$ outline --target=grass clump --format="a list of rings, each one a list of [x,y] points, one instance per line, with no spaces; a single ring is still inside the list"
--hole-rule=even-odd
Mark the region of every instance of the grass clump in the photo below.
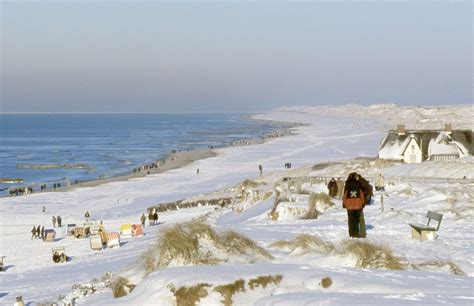
[[[452,275],[466,275],[466,273],[457,265],[451,261],[433,260],[418,264],[414,264],[413,267],[415,269],[420,270],[424,268],[438,268],[447,267]]]
[[[248,284],[251,290],[253,290],[258,287],[261,287],[265,289],[269,284],[272,284],[279,285],[279,284],[283,278],[283,276],[279,274],[277,275],[260,276],[254,279],[249,279]]]
[[[170,289],[174,294],[176,298],[176,306],[194,306],[199,300],[208,296],[208,289],[210,285],[206,283],[199,283],[194,286],[190,287],[186,287],[184,286],[177,289],[170,287]]]
[[[283,249],[287,249],[292,252],[296,252],[296,251],[300,254],[305,254],[311,252],[321,253],[325,254],[329,254],[335,250],[335,246],[328,242],[324,241],[318,237],[306,234],[298,235],[294,240],[288,241],[283,240],[277,241],[271,244],[270,247],[275,248]]]
[[[393,270],[402,270],[404,266],[401,258],[394,256],[392,250],[388,246],[380,245],[375,244],[364,241],[360,241],[347,241],[342,251],[346,254],[352,255],[356,260],[356,266],[362,268],[383,268]]]
[[[114,299],[115,298],[117,298],[125,296],[129,294],[135,287],[135,285],[130,283],[128,279],[124,277],[119,276],[111,281],[110,287],[111,287]]]
[[[331,197],[325,193],[312,193],[309,195],[308,204],[308,210],[303,219],[317,219],[318,216],[329,207],[334,206],[333,202],[331,201]],[[318,210],[318,203],[320,207]]]
[[[253,262],[263,259],[265,260],[274,258],[267,251],[260,247],[252,240],[234,231],[229,231],[219,234],[210,226],[202,222],[196,220],[189,222],[175,225],[164,229],[158,237],[157,242],[153,245],[143,254],[142,259],[146,272],[150,273],[158,269],[171,266],[202,265],[213,265],[228,260],[230,256],[238,257],[245,262]]]
[[[324,277],[321,281],[320,285],[324,288],[327,288],[331,286],[332,284],[332,279],[329,277]]]
[[[270,219],[276,221],[274,220],[278,220],[279,217],[279,213],[277,211],[277,206],[278,208],[279,203],[284,202],[289,200],[286,197],[282,196],[280,191],[279,190],[275,190],[275,198],[272,209],[269,214]]]
[[[226,247],[228,253],[242,255],[242,254],[249,255],[253,257],[268,259],[273,259],[273,256],[264,249],[260,247],[252,240],[234,231],[226,231],[221,235],[219,239],[221,244]]]
[[[224,299],[220,301],[226,306],[230,306],[234,304],[233,303],[232,299],[233,295],[239,292],[244,292],[245,290],[245,283],[243,279],[241,279],[229,284],[216,286],[213,290],[219,293],[223,296]]]

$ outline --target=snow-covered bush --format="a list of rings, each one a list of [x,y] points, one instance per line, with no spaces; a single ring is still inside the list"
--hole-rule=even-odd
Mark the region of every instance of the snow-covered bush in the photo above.
[[[308,210],[306,214],[303,218],[304,219],[315,219],[322,213],[329,209],[329,208],[334,206],[334,204],[331,200],[331,197],[325,193],[312,193],[309,195],[308,204]]]
[[[129,294],[135,287],[135,285],[131,284],[129,280],[125,277],[117,276],[111,282],[111,287],[114,299],[115,298],[117,298],[125,296]]]

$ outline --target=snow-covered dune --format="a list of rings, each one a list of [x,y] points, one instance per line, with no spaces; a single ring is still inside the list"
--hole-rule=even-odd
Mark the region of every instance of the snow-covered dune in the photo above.
[[[402,108],[392,105],[378,105],[367,107],[352,105],[341,107],[301,107],[283,108],[254,116],[259,119],[307,123],[296,128],[292,136],[277,138],[262,144],[218,149],[216,157],[200,160],[182,168],[142,178],[61,192],[52,192],[0,199],[0,252],[5,258],[6,272],[0,273],[0,304],[10,304],[20,295],[28,302],[51,301],[70,293],[72,284],[88,283],[108,272],[118,273],[133,265],[166,226],[207,215],[207,221],[219,231],[231,229],[246,235],[270,252],[276,258],[266,263],[239,266],[227,265],[171,268],[152,273],[138,284],[129,296],[114,300],[110,289],[106,288],[77,302],[88,304],[104,303],[125,305],[151,303],[160,297],[172,304],[176,302],[168,285],[191,286],[201,282],[209,283],[207,296],[200,301],[202,305],[219,304],[223,297],[214,287],[241,279],[245,279],[245,290],[236,294],[233,301],[237,304],[255,303],[259,305],[317,304],[327,301],[337,304],[347,304],[357,298],[363,302],[375,304],[435,303],[472,304],[473,259],[472,218],[474,188],[471,180],[474,169],[472,159],[458,160],[449,164],[391,165],[384,167],[359,160],[347,161],[359,157],[375,157],[386,130],[401,122],[414,128],[441,126],[443,122],[451,122],[454,127],[473,128],[473,106],[457,106],[442,108]],[[140,216],[150,206],[226,189],[229,193],[243,179],[258,179],[264,181],[270,191],[283,177],[342,176],[355,167],[370,179],[379,171],[392,178],[385,194],[385,212],[381,212],[378,198],[373,206],[366,207],[366,221],[368,225],[368,242],[387,244],[396,255],[404,257],[408,266],[433,261],[455,263],[467,276],[449,274],[449,264],[426,265],[418,271],[412,266],[404,271],[377,269],[359,269],[348,256],[338,254],[311,254],[303,256],[289,255],[287,251],[270,248],[271,243],[280,240],[290,240],[301,234],[318,235],[341,250],[347,235],[347,215],[336,199],[334,207],[326,211],[314,220],[272,220],[267,216],[273,205],[274,196],[241,206],[241,212],[204,206],[159,214],[161,225],[145,228],[145,236],[126,239],[121,248],[98,251],[90,251],[89,240],[68,238],[49,243],[30,239],[30,230],[35,225],[50,225],[52,216],[62,215],[63,223],[83,223],[85,211],[90,211],[92,219],[103,220],[107,231],[118,231],[122,223],[139,223]],[[428,209],[440,211],[445,214],[438,239],[423,243],[412,240],[407,223],[413,219],[421,220]],[[67,255],[73,260],[62,264],[54,264],[51,259],[51,247],[65,246]],[[268,275],[282,275],[281,281],[269,283],[267,287],[250,288],[249,280]],[[311,192],[327,191],[323,180],[308,183]],[[332,161],[345,161],[320,170],[311,169],[314,164]],[[320,286],[321,278],[331,277],[333,284],[326,289]],[[445,179],[441,181],[422,181],[423,177]],[[468,175],[467,180],[444,180]],[[293,169],[284,169],[284,163],[292,162]],[[263,165],[263,176],[259,177],[258,165]],[[41,212],[43,204],[47,211]]]

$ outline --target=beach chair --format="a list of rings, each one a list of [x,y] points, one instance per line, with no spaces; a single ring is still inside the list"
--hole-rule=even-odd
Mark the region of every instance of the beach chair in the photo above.
[[[132,235],[135,236],[141,236],[145,233],[143,233],[143,228],[141,224],[133,224],[132,227]]]
[[[52,248],[53,256],[53,262],[58,263],[66,262],[67,261],[67,257],[65,253],[65,247],[54,247],[56,248]]]
[[[4,256],[0,256],[0,272],[3,272],[4,270]]]
[[[45,236],[44,241],[47,242],[53,242],[55,241],[56,233],[54,229],[46,229],[45,232]]]
[[[102,244],[102,240],[100,235],[91,235],[90,238],[90,248],[93,250],[102,250],[103,246]]]
[[[87,229],[88,233],[92,232],[91,231],[91,228],[95,226],[96,222],[94,221],[87,221],[89,222],[84,222],[83,225],[84,228]]]
[[[101,238],[102,245],[106,245],[107,243],[107,232],[103,231],[102,231],[100,232],[99,233],[99,234]]]
[[[76,225],[77,224],[67,224],[67,235],[70,236],[74,236]]]
[[[107,235],[107,247],[112,248],[116,247],[120,247],[120,234],[117,232],[108,232]]]
[[[98,235],[100,227],[99,224],[96,223],[90,227],[90,234],[93,235]]]
[[[131,224],[122,224],[121,227],[121,237],[131,237],[132,235],[132,228]]]
[[[55,234],[55,240],[65,238],[67,235],[67,226],[65,225],[61,227],[58,227],[54,228]]]
[[[75,238],[83,238],[84,234],[84,228],[82,227],[76,227],[74,228],[74,232],[73,234]]]
[[[411,226],[412,230],[412,238],[415,239],[422,241],[434,239],[437,235],[437,232],[439,229],[443,215],[432,211],[428,211],[426,217],[428,220],[426,225],[420,224],[408,224]],[[437,228],[431,227],[430,228],[430,224],[431,220],[437,221]]]

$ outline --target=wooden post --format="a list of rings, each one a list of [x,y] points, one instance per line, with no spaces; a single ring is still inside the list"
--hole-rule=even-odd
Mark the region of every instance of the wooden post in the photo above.
[[[381,202],[381,209],[383,213],[384,211],[384,205],[383,198],[383,194],[381,194],[381,200],[380,198]]]

